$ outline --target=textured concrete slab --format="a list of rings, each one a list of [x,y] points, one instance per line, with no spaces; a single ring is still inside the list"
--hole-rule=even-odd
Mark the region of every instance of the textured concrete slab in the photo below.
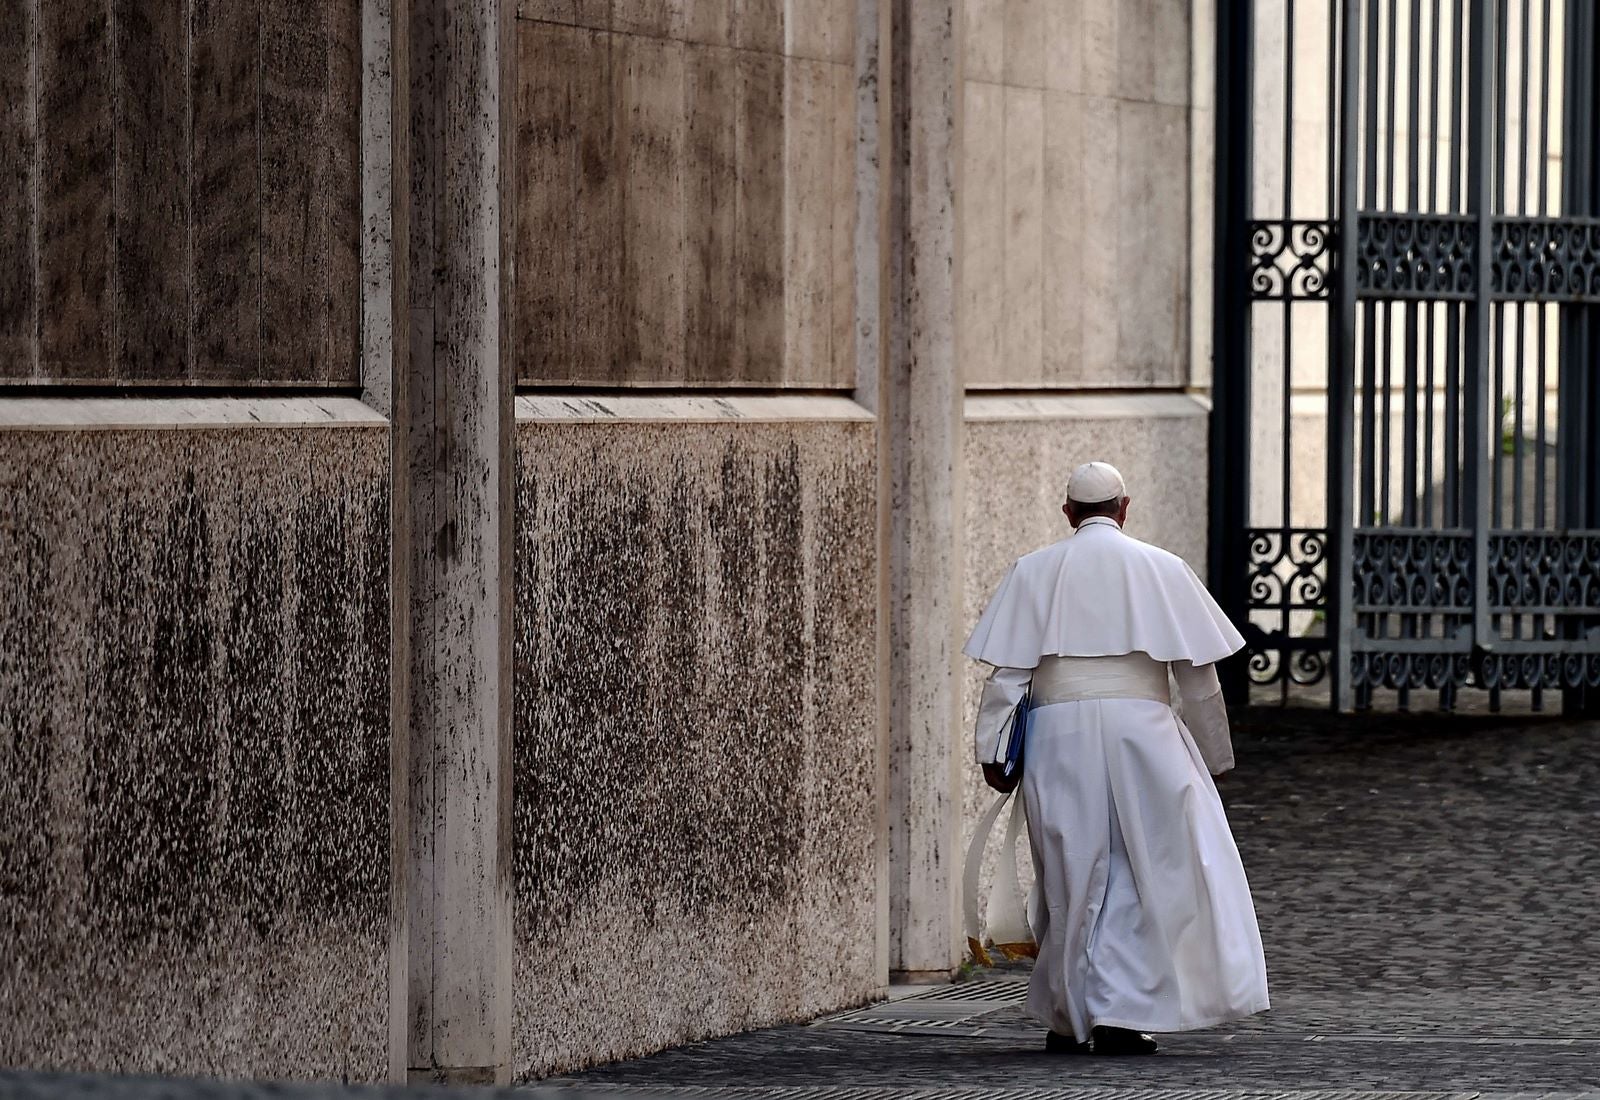
[[[251,6],[169,4],[137,11],[106,4],[25,4],[6,7],[0,37],[6,109],[0,128],[0,344],[0,376],[12,382],[103,385],[276,384],[359,384],[360,141],[360,0],[269,0]]]
[[[960,813],[959,775],[952,742],[961,715],[960,634],[965,476],[961,411],[963,388],[956,319],[961,280],[957,192],[962,158],[960,4],[949,1],[895,4],[890,15],[890,126],[895,153],[889,197],[890,336],[880,397],[885,485],[893,509],[886,518],[886,688],[889,694],[887,775],[889,948],[891,972],[937,980],[949,974],[959,960],[957,839]]]
[[[386,417],[358,399],[349,397],[113,397],[97,398],[17,396],[0,399],[0,431],[123,430],[188,429],[222,427],[272,426],[277,428],[361,425],[379,426],[387,424]]]
[[[514,344],[520,382],[527,385],[611,385],[850,389],[856,372],[854,267],[859,203],[877,201],[876,180],[856,177],[858,21],[856,0],[759,0],[611,5],[608,19],[584,11],[606,4],[540,2],[521,6],[517,37],[518,204],[507,216],[516,252]]]
[[[189,431],[110,430],[0,431],[0,645],[0,1065],[376,1079],[384,1068],[389,871],[388,633],[388,432],[380,425],[303,432],[253,424]]]
[[[514,808],[516,917],[515,1032],[519,1073],[542,1073],[863,1003],[879,993],[876,768],[876,425],[837,398],[826,405],[848,419],[748,420],[721,409],[724,418],[619,422],[615,417],[523,419],[517,425]]]
[[[515,398],[515,417],[520,421],[669,421],[678,423],[755,422],[874,421],[873,413],[848,398],[828,396],[740,395],[712,396],[676,395],[654,396],[638,393],[611,395],[525,395]]]
[[[974,0],[963,5],[964,107],[960,225],[961,369],[969,383],[996,387],[1157,386],[1186,384],[1191,372],[1191,280],[1202,273],[1190,263],[1192,229],[1209,223],[1191,222],[1191,38],[1196,15],[1187,0]]]

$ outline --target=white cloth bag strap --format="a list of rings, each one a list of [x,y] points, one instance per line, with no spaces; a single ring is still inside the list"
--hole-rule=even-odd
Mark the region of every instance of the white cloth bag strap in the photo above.
[[[1023,834],[1025,815],[1021,797],[1013,799],[1012,810],[999,858],[997,873],[990,894],[988,930],[990,940],[1009,958],[1035,954],[1033,935],[1027,917],[1026,906],[1017,871],[1018,843]]]
[[[963,873],[963,896],[964,916],[969,950],[980,965],[993,966],[993,961],[983,945],[983,929],[979,911],[979,888],[984,855],[990,835],[1001,811],[1011,796],[1002,794],[979,820],[968,849]]]

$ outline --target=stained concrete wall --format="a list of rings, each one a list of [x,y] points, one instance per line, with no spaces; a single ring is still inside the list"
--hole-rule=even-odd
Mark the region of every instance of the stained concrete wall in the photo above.
[[[12,561],[0,602],[0,1064],[198,1074],[382,1078],[387,1063],[390,810],[387,424],[353,401],[153,402],[11,400],[0,433],[1,550]],[[514,776],[516,1072],[535,1075],[866,1001],[880,989],[877,870],[876,461],[874,421],[845,398],[518,399]]]
[[[799,2],[660,6],[649,25],[618,19],[619,5],[527,0],[518,13],[520,204],[502,211],[519,269],[512,299],[516,369],[526,384],[856,389],[873,414],[843,398],[527,397],[518,400],[513,834],[515,1070],[530,1075],[851,1004],[873,995],[887,968],[887,831],[897,828],[936,858],[911,862],[900,923],[933,949],[901,965],[934,973],[950,961],[954,824],[964,791],[945,742],[958,696],[913,701],[898,764],[921,767],[903,805],[882,799],[886,570],[917,580],[940,630],[976,609],[1012,556],[1058,536],[1059,478],[1086,451],[1121,463],[1167,545],[1197,558],[1205,428],[1198,406],[1184,397],[968,400],[963,443],[961,387],[1183,387],[1187,209],[1168,201],[1186,172],[1181,79],[1166,69],[1186,26],[1181,2],[1134,0],[1122,6],[973,1],[966,59],[948,9],[831,0],[798,20]],[[4,825],[47,870],[16,873],[33,911],[80,915],[73,933],[8,900],[7,1020],[36,1003],[57,1005],[47,1024],[15,1031],[16,1061],[281,1075],[383,1072],[389,835],[366,800],[390,794],[373,745],[385,746],[385,636],[387,431],[348,409],[340,429],[117,426],[0,436],[4,476],[28,492],[0,532],[38,560],[10,590],[0,677],[8,750],[50,794],[13,782],[6,805],[49,808],[56,832],[20,809]],[[157,817],[143,787],[105,802],[153,838],[124,873],[85,854],[90,819],[126,774],[155,776],[153,792],[195,812]],[[349,756],[312,837],[290,786],[336,750]],[[982,96],[1001,98],[1000,193],[952,182],[990,168],[972,149],[996,134]],[[894,104],[876,102],[874,13],[882,10],[896,60]],[[142,620],[115,579],[146,576],[176,625]],[[369,852],[371,875],[342,894],[326,886],[328,863]],[[430,240],[402,241],[394,249],[418,288],[435,276]],[[127,1018],[91,1017],[75,990],[110,981]],[[1074,193],[1073,165],[1104,154],[1114,135],[1117,169]],[[318,648],[333,621],[368,623],[341,656]],[[214,639],[182,666],[170,659],[173,635]],[[193,890],[151,906],[151,883],[173,874]],[[885,489],[913,465],[913,515]],[[994,13],[1004,16],[999,72],[978,72],[990,55]],[[910,669],[956,682],[947,651]],[[281,563],[279,590],[252,580],[255,559]],[[998,208],[1002,264],[980,251]],[[309,530],[342,548],[303,562]],[[68,960],[85,928],[108,946]],[[887,465],[878,443],[893,436],[910,457]],[[999,286],[999,315],[967,297]],[[952,298],[979,324],[952,331]],[[433,126],[419,93],[408,127]],[[166,839],[167,817],[204,827]],[[882,197],[887,224],[859,232]],[[962,468],[985,491],[962,498]],[[381,355],[362,381],[383,388]]]
[[[872,420],[845,399],[518,398],[514,789],[516,1070],[539,1074],[864,1002],[880,987],[875,957],[876,729],[876,463]]]
[[[359,382],[361,187],[361,0],[254,0],[248,3],[203,3],[198,0],[38,0],[0,5],[0,381],[72,385],[225,384],[349,387]]]
[[[1166,386],[1186,384],[1189,360],[1191,0],[969,0],[964,6],[964,139],[960,225],[962,272],[960,353],[967,384],[999,387]]]
[[[356,402],[53,402],[12,399],[0,414],[0,726],[0,1064],[67,1069],[379,1078],[385,1069],[389,861],[387,428]]]
[[[517,203],[515,214],[517,368],[523,384],[821,388],[851,389],[855,383],[856,1],[612,4],[573,0],[527,0],[518,8]]]

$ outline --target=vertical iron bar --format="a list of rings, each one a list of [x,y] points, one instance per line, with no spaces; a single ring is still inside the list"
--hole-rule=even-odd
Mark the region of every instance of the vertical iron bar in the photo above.
[[[1445,527],[1461,526],[1460,475],[1462,456],[1460,435],[1461,355],[1462,310],[1460,304],[1453,301],[1445,304],[1446,324],[1444,419],[1442,521]]]
[[[1342,347],[1349,342],[1339,331],[1339,221],[1339,180],[1345,164],[1341,156],[1342,128],[1347,117],[1338,106],[1343,93],[1340,41],[1344,30],[1344,1],[1330,0],[1328,7],[1328,98],[1326,104],[1328,139],[1328,195],[1325,208],[1334,231],[1330,233],[1330,284],[1328,288],[1328,306],[1322,316],[1328,328],[1328,356],[1323,377],[1326,387],[1326,435],[1323,444],[1323,483],[1326,489],[1323,517],[1323,576],[1322,595],[1323,639],[1333,652],[1328,653],[1328,701],[1335,711],[1339,709],[1339,692],[1349,679],[1349,667],[1341,662],[1341,648],[1333,610],[1342,598],[1334,592],[1339,584],[1339,531],[1349,526],[1336,509],[1337,495],[1330,489],[1337,480],[1347,492],[1349,473],[1341,468],[1341,451],[1333,447],[1334,405],[1339,402],[1333,387]],[[1338,592],[1350,592],[1348,584]]]
[[[1283,364],[1281,414],[1281,517],[1283,545],[1286,551],[1291,545],[1292,510],[1292,394],[1294,377],[1293,340],[1294,301],[1291,293],[1286,293],[1282,306]],[[1295,0],[1285,0],[1283,159],[1283,213],[1286,237],[1293,237],[1292,220],[1295,214],[1293,127],[1295,31]],[[1287,706],[1290,679],[1288,642],[1291,632],[1290,598],[1286,589],[1282,610],[1281,628],[1284,645],[1280,661],[1282,676],[1280,681],[1281,701]],[[1292,284],[1285,287],[1292,292]]]
[[[1536,387],[1537,397],[1534,450],[1536,457],[1534,493],[1534,528],[1545,529],[1550,519],[1547,506],[1548,482],[1548,444],[1546,420],[1547,412],[1547,374],[1546,345],[1548,337],[1547,321],[1549,305],[1542,302],[1536,306],[1536,341],[1537,345],[1536,364]]]
[[[1480,242],[1480,254],[1491,273],[1494,260],[1492,231],[1494,215],[1509,214],[1508,177],[1511,155],[1509,133],[1509,111],[1510,99],[1508,65],[1510,0],[1495,0],[1496,30],[1492,46],[1495,58],[1495,75],[1492,104],[1496,138],[1492,157],[1495,167],[1495,192],[1490,221],[1491,233]],[[1506,307],[1504,303],[1492,303],[1493,340],[1488,361],[1492,366],[1492,396],[1493,434],[1490,451],[1492,461],[1491,508],[1491,531],[1502,526],[1506,475],[1504,463]]]
[[[1516,351],[1514,369],[1514,412],[1512,478],[1513,501],[1511,523],[1515,527],[1525,526],[1527,521],[1523,515],[1524,461],[1523,437],[1524,433],[1526,318],[1526,302],[1515,305],[1516,331]],[[1525,217],[1529,212],[1528,194],[1529,190],[1528,153],[1531,112],[1531,87],[1529,67],[1533,54],[1530,22],[1531,14],[1531,0],[1522,0],[1520,12],[1522,49],[1519,58],[1521,123],[1518,145],[1518,211]],[[1518,616],[1513,621],[1519,637],[1521,624]]]
[[[1530,20],[1531,16],[1531,0],[1522,0],[1521,13],[1522,48],[1519,57],[1521,124],[1518,153],[1518,192],[1520,213],[1525,215],[1529,212],[1528,195],[1529,186],[1528,165],[1529,131],[1531,115],[1531,82],[1529,68],[1533,55]]]
[[[1329,389],[1327,488],[1329,538],[1327,601],[1329,635],[1333,640],[1330,704],[1338,711],[1349,711],[1354,701],[1352,688],[1354,615],[1353,606],[1353,517],[1351,509],[1354,469],[1354,442],[1351,420],[1354,410],[1357,299],[1354,254],[1360,200],[1359,179],[1361,0],[1344,0],[1338,123],[1341,145],[1339,163],[1339,247],[1335,307],[1330,313],[1331,345]]]
[[[1572,365],[1573,438],[1569,454],[1572,505],[1569,526],[1587,528],[1597,523],[1595,496],[1596,489],[1594,465],[1596,454],[1594,411],[1596,401],[1594,307],[1582,304],[1573,308],[1577,334]],[[1596,47],[1596,13],[1592,3],[1579,4],[1580,14],[1579,41],[1576,60],[1580,68],[1580,99],[1575,120],[1576,142],[1567,155],[1577,162],[1576,194],[1569,212],[1593,217],[1600,209],[1596,202],[1595,140],[1596,80],[1594,51]]]
[[[1396,167],[1397,161],[1396,98],[1398,70],[1398,7],[1400,0],[1388,0],[1387,43],[1385,60],[1386,76],[1386,101],[1385,114],[1388,137],[1386,167],[1386,197],[1384,211],[1396,211]]]
[[[1292,235],[1291,221],[1294,216],[1293,83],[1293,63],[1295,44],[1295,0],[1285,0],[1285,20],[1284,77],[1285,85],[1283,131],[1283,206],[1286,235]],[[1287,293],[1283,305],[1283,359],[1282,426],[1281,517],[1286,539],[1291,525],[1291,492],[1292,488],[1290,435],[1291,429],[1291,395],[1293,379],[1292,332],[1293,300]]]
[[[1462,458],[1460,448],[1459,417],[1461,334],[1461,308],[1453,302],[1447,306],[1446,361],[1448,373],[1446,378],[1443,513],[1445,527],[1460,526],[1462,510],[1459,497],[1459,474]],[[1452,30],[1453,37],[1450,121],[1450,184],[1447,210],[1452,214],[1462,212],[1463,129],[1462,108],[1464,41],[1464,0],[1454,0]]]
[[[1590,528],[1600,521],[1596,464],[1600,457],[1600,380],[1595,379],[1594,305],[1573,304],[1562,307],[1558,392],[1558,456],[1559,526],[1569,530]],[[1595,174],[1597,86],[1594,52],[1597,48],[1596,17],[1593,3],[1567,4],[1568,44],[1562,215],[1570,217],[1592,216],[1600,211]],[[1600,713],[1600,693],[1577,684],[1563,690],[1563,713],[1572,717],[1592,717]],[[1585,615],[1567,614],[1561,633],[1571,644],[1596,625],[1595,619]]]
[[[1383,320],[1381,338],[1381,364],[1382,372],[1379,408],[1380,419],[1379,432],[1381,440],[1379,460],[1380,470],[1380,513],[1376,522],[1387,527],[1392,521],[1391,468],[1393,409],[1393,358],[1394,329],[1393,318],[1395,303],[1386,301],[1380,304]]]
[[[1538,392],[1535,452],[1538,460],[1535,469],[1535,527],[1543,529],[1548,519],[1546,503],[1547,475],[1546,387],[1547,383],[1546,350],[1548,305],[1540,303],[1537,308],[1536,388]],[[1538,168],[1537,214],[1548,217],[1548,147],[1550,123],[1549,94],[1551,0],[1543,0],[1541,28],[1542,51],[1541,62],[1540,121]],[[1539,626],[1544,623],[1541,616]]]
[[[1247,628],[1249,611],[1248,581],[1250,342],[1249,234],[1252,138],[1253,0],[1217,0],[1218,26],[1216,68],[1216,159],[1214,203],[1213,402],[1209,448],[1210,516],[1208,570],[1213,590],[1230,618]],[[1247,657],[1239,655],[1222,662],[1219,670],[1227,701],[1238,705],[1248,700]]]
[[[1502,462],[1505,430],[1504,385],[1505,303],[1491,303],[1493,340],[1490,351],[1492,370],[1493,402],[1493,427],[1491,481],[1491,528],[1500,528],[1503,524],[1504,471]]]
[[[1381,511],[1378,523],[1389,525],[1392,514],[1391,481],[1393,358],[1393,302],[1384,302],[1381,306],[1383,320],[1381,337],[1382,355],[1381,423],[1379,429],[1381,440],[1379,461],[1381,469]],[[1386,76],[1385,123],[1388,137],[1385,163],[1386,181],[1386,195],[1383,209],[1388,213],[1397,210],[1396,194],[1398,154],[1397,114],[1398,54],[1398,12],[1400,0],[1388,0],[1387,41],[1384,61]],[[1379,620],[1386,623],[1385,616]]]
[[[1426,307],[1424,404],[1421,488],[1423,493],[1422,524],[1432,527],[1434,521],[1433,456],[1436,435],[1434,411],[1436,383],[1436,323],[1439,305],[1430,302]],[[1429,69],[1428,182],[1426,211],[1437,212],[1439,205],[1438,155],[1439,143],[1439,105],[1441,0],[1432,0],[1430,27],[1431,59]]]
[[[1404,343],[1405,358],[1404,369],[1405,395],[1402,404],[1403,424],[1402,511],[1403,523],[1412,527],[1417,523],[1418,475],[1418,450],[1419,330],[1418,302],[1408,301],[1404,307],[1405,326]],[[1422,0],[1411,0],[1408,113],[1409,134],[1407,155],[1408,211],[1415,213],[1421,209],[1420,103],[1421,89],[1421,26]]]
[[[1434,522],[1433,455],[1435,436],[1434,418],[1435,356],[1437,303],[1429,302],[1424,305],[1425,328],[1422,343],[1424,351],[1424,377],[1422,385],[1423,407],[1422,417],[1421,474],[1419,480],[1422,503],[1420,522],[1424,526],[1432,527]]]
[[[1561,308],[1558,372],[1557,491],[1557,526],[1566,529],[1577,527],[1579,514],[1577,484],[1580,463],[1577,436],[1576,398],[1582,378],[1582,358],[1578,346],[1582,305],[1568,305]],[[1588,4],[1566,4],[1566,51],[1564,73],[1566,83],[1563,156],[1562,214],[1571,217],[1587,212],[1581,197],[1585,189],[1585,166],[1579,151],[1587,128],[1584,119],[1588,68],[1584,63],[1581,37]]]
[[[1495,61],[1493,89],[1495,136],[1492,159],[1495,172],[1494,212],[1506,212],[1506,176],[1509,157],[1508,124],[1507,114],[1508,94],[1507,53],[1509,42],[1508,14],[1510,0],[1498,0],[1495,5],[1496,19],[1496,35],[1491,47],[1494,51]]]
[[[1495,73],[1492,17],[1495,0],[1471,0],[1472,22],[1470,31],[1468,97],[1469,131],[1476,163],[1469,157],[1468,210],[1475,216],[1477,240],[1474,296],[1468,305],[1464,387],[1464,412],[1465,460],[1463,464],[1464,491],[1473,538],[1472,574],[1473,638],[1475,647],[1489,646],[1487,563],[1488,559],[1488,487],[1485,439],[1489,373],[1486,359],[1490,338],[1492,201],[1496,161],[1494,153],[1495,115],[1492,93]]]
[[[1340,64],[1339,44],[1341,35],[1342,18],[1339,0],[1329,0],[1329,32],[1328,79],[1326,104],[1327,138],[1326,163],[1327,174],[1326,215],[1330,222],[1336,222],[1338,217],[1338,150],[1340,135],[1337,113]]]
[[[1526,303],[1519,302],[1507,307],[1514,310],[1516,334],[1515,358],[1513,368],[1513,409],[1511,466],[1512,498],[1508,527],[1521,527],[1526,525],[1523,515],[1523,448],[1525,373]]]
[[[1431,31],[1431,59],[1429,67],[1429,146],[1428,197],[1425,210],[1436,213],[1439,209],[1439,116],[1440,96],[1439,91],[1441,40],[1440,24],[1442,15],[1441,0],[1432,0],[1430,27]]]
[[[1372,526],[1376,521],[1376,424],[1377,302],[1369,301],[1363,305],[1364,323],[1362,327],[1362,385],[1360,403],[1361,457],[1361,490],[1357,526]],[[1372,0],[1368,9],[1367,32],[1367,67],[1365,125],[1365,209],[1370,212],[1380,209],[1378,174],[1380,27],[1378,1]],[[1347,236],[1347,255],[1351,264],[1355,262],[1356,222],[1350,221]]]

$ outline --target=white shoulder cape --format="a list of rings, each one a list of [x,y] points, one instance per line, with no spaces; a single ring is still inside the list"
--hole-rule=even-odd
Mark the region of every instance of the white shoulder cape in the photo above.
[[[965,646],[965,655],[997,667],[1036,668],[1042,656],[1110,656],[1142,651],[1159,661],[1187,660],[1197,665],[1210,664],[1243,648],[1244,640],[1185,561],[1173,554],[1127,535],[1112,521],[1097,519],[1085,522],[1074,536],[1020,558],[1004,578]]]

